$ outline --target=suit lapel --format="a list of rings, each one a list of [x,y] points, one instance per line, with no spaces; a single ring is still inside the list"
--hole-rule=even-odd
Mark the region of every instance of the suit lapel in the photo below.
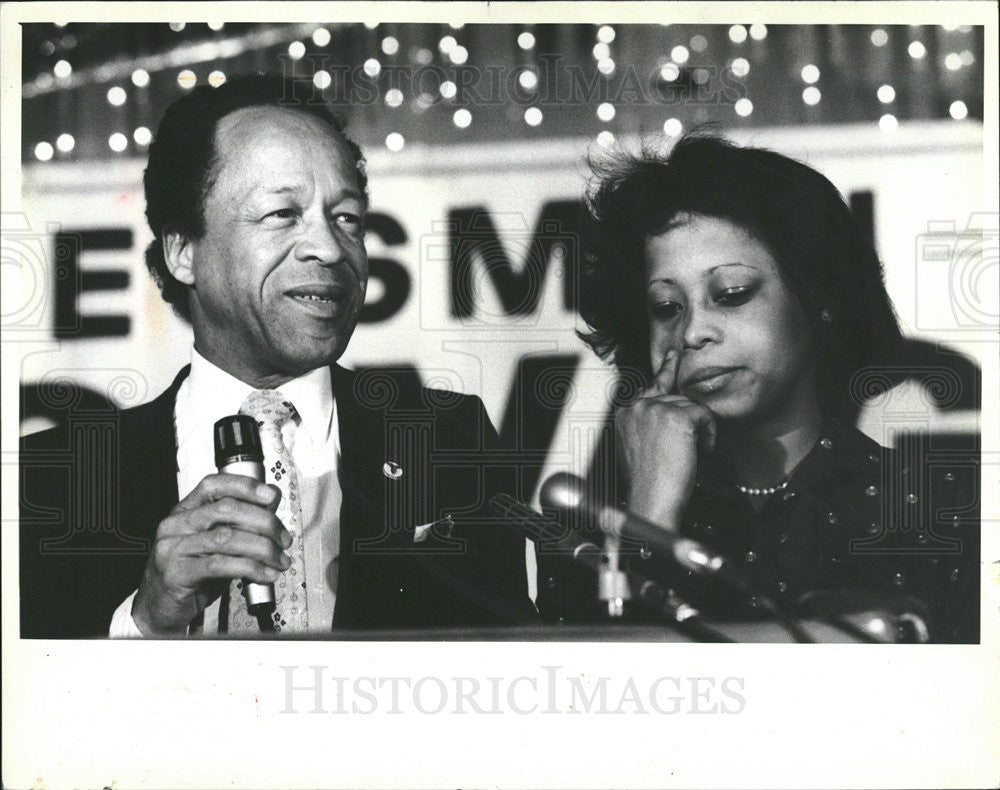
[[[120,425],[122,498],[124,523],[141,526],[144,537],[153,538],[158,524],[178,502],[177,477],[177,449],[174,421],[174,408],[178,389],[191,368],[187,366],[179,372],[171,386],[154,401],[122,412]]]

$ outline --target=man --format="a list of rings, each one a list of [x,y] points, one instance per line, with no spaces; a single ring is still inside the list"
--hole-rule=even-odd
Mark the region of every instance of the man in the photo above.
[[[363,306],[368,270],[364,239],[366,179],[360,151],[323,106],[295,99],[291,86],[259,77],[197,88],[169,108],[156,135],[144,181],[149,224],[155,236],[146,260],[167,301],[191,322],[195,338],[191,364],[154,402],[115,414],[99,443],[79,419],[26,440],[22,446],[21,623],[24,637],[251,634],[271,630],[313,635],[335,628],[405,628],[520,622],[534,615],[527,593],[522,541],[499,525],[477,517],[492,490],[508,485],[481,454],[495,437],[479,400],[404,386],[392,378],[357,375],[334,364],[346,348]],[[268,483],[216,472],[212,449],[214,421],[240,411],[259,424]],[[275,610],[255,619],[241,594],[246,584],[275,585]],[[73,462],[59,467],[35,461],[66,450]]]

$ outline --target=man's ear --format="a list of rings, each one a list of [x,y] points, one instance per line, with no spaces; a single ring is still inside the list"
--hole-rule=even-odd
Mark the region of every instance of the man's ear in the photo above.
[[[191,286],[195,285],[195,277],[193,267],[193,245],[188,237],[173,231],[168,231],[163,238],[163,252],[167,268],[173,277],[183,284]]]

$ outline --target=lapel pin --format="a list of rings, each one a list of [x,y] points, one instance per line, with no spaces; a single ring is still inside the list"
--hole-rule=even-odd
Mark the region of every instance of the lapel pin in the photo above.
[[[400,465],[392,461],[387,461],[383,464],[382,471],[385,477],[392,480],[398,480],[403,474],[403,470]]]

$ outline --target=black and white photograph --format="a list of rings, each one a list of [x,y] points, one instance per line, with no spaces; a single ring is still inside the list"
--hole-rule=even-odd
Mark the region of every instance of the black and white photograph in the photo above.
[[[991,787],[997,782],[998,679],[998,397],[1000,325],[996,7],[990,3],[339,3],[23,3],[0,7],[3,56],[3,784],[13,787]]]

